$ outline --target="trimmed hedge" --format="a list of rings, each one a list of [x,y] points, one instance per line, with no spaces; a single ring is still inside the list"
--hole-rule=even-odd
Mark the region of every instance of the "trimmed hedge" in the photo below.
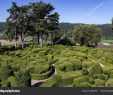
[[[42,83],[40,87],[55,87],[55,86],[57,83],[61,78],[59,75],[55,75],[53,76],[48,80],[43,83]]]
[[[14,76],[10,76],[7,81],[10,82],[11,87],[16,87],[17,85],[16,80]]]
[[[107,87],[113,87],[113,79],[111,77],[108,81],[107,79],[106,86]]]
[[[105,80],[100,79],[96,79],[95,82],[94,86],[97,87],[105,87]]]
[[[92,76],[95,74],[100,74],[104,71],[102,71],[102,66],[101,68],[100,64],[96,63],[94,64],[90,67],[88,69],[89,75]]]
[[[82,86],[81,83],[89,82],[89,77],[87,76],[82,76],[74,79],[74,83],[75,87],[79,87]],[[89,84],[88,85],[89,87]]]
[[[41,74],[31,73],[30,76],[31,74],[31,79],[37,80],[41,80],[49,78],[51,74],[52,70],[52,65],[50,69],[50,70],[46,72]]]

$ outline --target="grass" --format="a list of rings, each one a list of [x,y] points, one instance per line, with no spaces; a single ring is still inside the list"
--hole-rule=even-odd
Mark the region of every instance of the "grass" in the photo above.
[[[102,40],[103,43],[113,44],[113,40]]]

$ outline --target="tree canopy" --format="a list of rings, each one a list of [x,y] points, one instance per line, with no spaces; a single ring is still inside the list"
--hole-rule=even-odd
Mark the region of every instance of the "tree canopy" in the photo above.
[[[90,46],[97,46],[99,41],[101,40],[101,32],[100,28],[99,28],[95,25],[79,25],[75,27],[74,28],[74,38],[75,42],[81,45],[81,46],[85,45]]]

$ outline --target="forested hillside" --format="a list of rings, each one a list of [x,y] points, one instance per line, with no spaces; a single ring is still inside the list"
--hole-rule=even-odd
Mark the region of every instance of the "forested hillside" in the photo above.
[[[68,37],[72,37],[73,33],[73,31],[74,25],[78,25],[81,23],[74,23],[76,24],[72,23],[61,23],[60,22],[59,27],[62,33],[64,33],[68,35]],[[109,24],[103,24],[101,25],[97,25],[98,27],[102,29],[103,35],[104,38],[108,39],[112,39],[113,37],[113,33],[111,29],[113,29],[110,27],[113,27]],[[0,22],[0,33],[2,33],[5,29],[5,22]]]
[[[0,22],[0,33],[4,31],[5,29],[5,22]]]
[[[113,34],[112,29],[111,27],[113,27],[109,24],[103,24],[101,25],[96,25],[100,28],[101,28],[103,33],[101,34],[103,34],[103,38],[109,39],[113,38]],[[73,33],[73,29],[75,25],[79,25],[81,23],[76,24],[78,23],[73,24],[71,23],[60,23],[59,28],[60,26],[61,31],[67,33],[68,37],[72,37]]]

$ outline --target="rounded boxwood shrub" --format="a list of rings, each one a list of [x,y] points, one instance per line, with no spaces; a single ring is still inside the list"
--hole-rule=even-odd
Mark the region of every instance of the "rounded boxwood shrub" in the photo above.
[[[85,75],[87,75],[89,73],[87,69],[85,68],[82,69],[82,74]]]
[[[79,87],[91,87],[91,84],[88,82],[81,82],[79,85]]]
[[[95,83],[94,79],[90,78],[89,81],[90,84],[95,84]]]
[[[10,82],[9,82],[6,80],[2,80],[1,83],[1,87],[11,87]]]
[[[77,70],[81,70],[82,66],[81,61],[78,59],[72,59],[68,61],[73,64],[74,71]]]
[[[20,87],[27,87],[31,86],[31,79],[30,75],[28,71],[18,71],[15,76],[16,81],[17,85],[15,86]]]
[[[105,80],[100,79],[96,79],[95,82],[95,87],[105,87]]]
[[[56,83],[55,87],[63,87],[72,86],[73,82],[73,78],[64,78],[66,79],[61,79]]]
[[[94,63],[94,62],[88,60],[86,61],[82,61],[82,68],[87,68],[91,67]]]
[[[7,81],[10,82],[11,87],[16,87],[17,83],[16,84],[16,80],[14,76],[10,76]]]
[[[65,68],[66,73],[67,72],[72,71],[74,71],[73,66],[73,64],[69,63],[71,64],[67,64]]]
[[[102,71],[102,66],[101,68],[100,64],[96,63],[94,64],[90,67],[88,69],[89,75],[92,76],[95,74],[100,74],[104,71]]]
[[[53,75],[50,79],[41,84],[40,88],[41,87],[55,87],[56,83],[62,78],[58,75]]]
[[[100,73],[99,78],[103,80],[107,80],[109,78],[108,75],[102,74],[101,75]]]
[[[7,64],[2,64],[1,69],[1,80],[7,80],[8,77],[10,77],[12,71],[11,67]]]
[[[111,77],[108,81],[107,79],[106,86],[107,87],[113,87],[113,79]]]
[[[87,76],[82,76],[74,79],[74,83],[75,87],[79,87],[81,82],[89,82],[89,77]]]
[[[92,77],[93,79],[97,79],[98,78],[98,74],[94,74]]]

